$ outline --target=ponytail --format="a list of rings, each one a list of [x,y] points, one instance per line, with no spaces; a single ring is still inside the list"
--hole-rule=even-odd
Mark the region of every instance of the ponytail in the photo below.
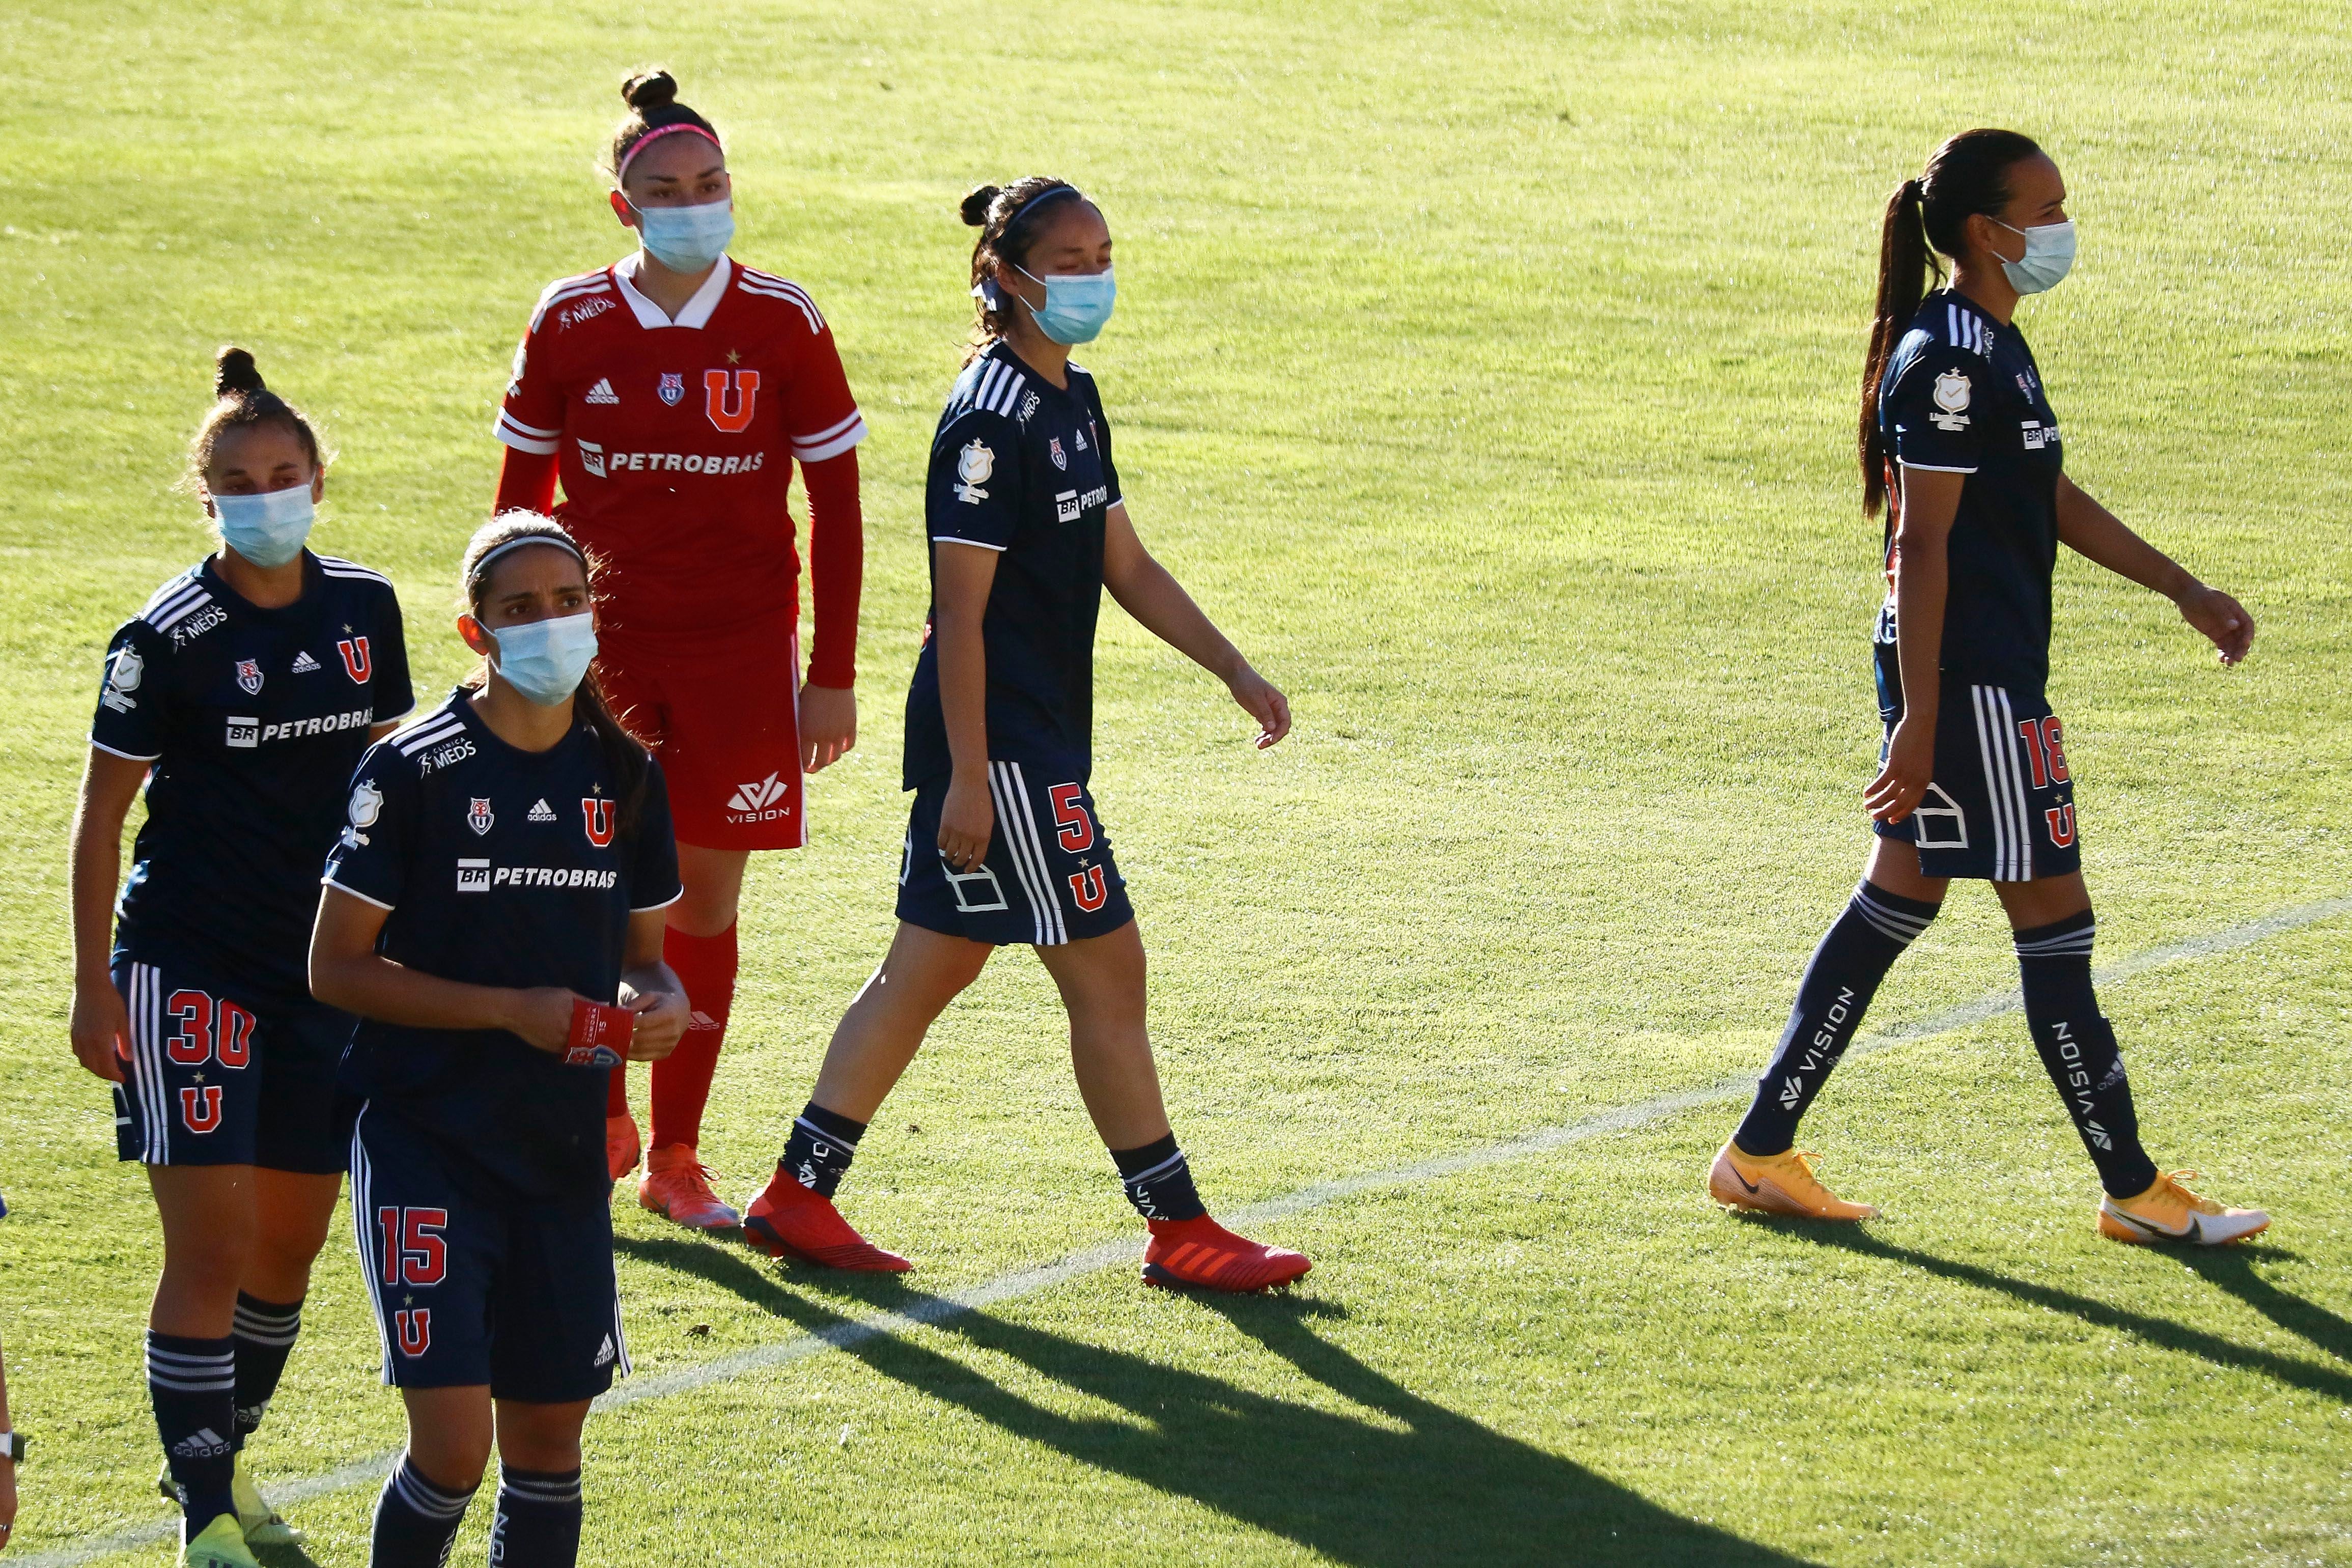
[[[541,540],[578,558],[592,591],[602,570],[601,562],[589,554],[561,524],[539,513],[518,510],[500,513],[474,534],[462,557],[461,580],[468,610],[478,619],[489,591],[492,565],[511,545]],[[626,731],[613,712],[592,666],[574,694],[574,712],[595,732],[608,770],[615,784],[618,833],[625,839],[634,837],[639,823],[650,773],[648,751]],[[478,689],[487,676],[478,670],[462,684]]]
[[[1887,359],[1926,296],[1927,275],[1932,268],[1940,282],[1941,270],[1927,243],[1922,216],[1923,184],[1919,179],[1906,179],[1888,198],[1883,217],[1876,298],[1861,391],[1858,441],[1864,484],[1864,515],[1876,516],[1885,503],[1887,486],[1885,458],[1879,425],[1879,387]]]
[[[1966,243],[1966,221],[1971,215],[1997,216],[2011,199],[2008,174],[2016,163],[2042,153],[2037,143],[2021,134],[2005,130],[1976,129],[1951,137],[1935,151],[1920,178],[1905,180],[1888,198],[1883,218],[1877,291],[1860,398],[1858,444],[1865,515],[1877,516],[1887,500],[1888,463],[1879,428],[1880,387],[1885,366],[1924,299],[1930,272],[1939,285],[1945,274],[1938,257],[1958,258]]]

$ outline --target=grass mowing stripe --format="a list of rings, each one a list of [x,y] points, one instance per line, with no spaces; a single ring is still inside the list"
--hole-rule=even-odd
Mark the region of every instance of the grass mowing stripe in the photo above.
[[[1070,1253],[1055,1260],[1011,1271],[950,1295],[920,1295],[909,1305],[670,1372],[631,1378],[594,1402],[599,1412],[693,1391],[822,1353],[908,1331],[1039,1292],[1100,1269],[1138,1259],[1140,1244],[1120,1240]],[[1296,1215],[1368,1191],[1439,1179],[1539,1154],[1611,1132],[1655,1122],[1694,1109],[1742,1100],[1753,1091],[1753,1076],[1743,1075],[1707,1086],[1669,1093],[1478,1148],[1315,1184],[1239,1209],[1230,1216],[1244,1225]],[[2240,950],[2288,931],[2352,913],[2352,898],[2338,898],[2284,908],[2252,921],[2144,950],[2096,970],[2095,982],[2111,987],[2161,966]],[[2006,988],[1853,1043],[1846,1058],[1867,1055],[1995,1019],[2021,1008],[2021,992]],[[178,1528],[177,1519],[167,1519],[111,1535],[16,1559],[25,1568],[66,1568],[168,1539]],[[269,1500],[280,1509],[383,1478],[399,1456],[391,1451],[270,1489]]]

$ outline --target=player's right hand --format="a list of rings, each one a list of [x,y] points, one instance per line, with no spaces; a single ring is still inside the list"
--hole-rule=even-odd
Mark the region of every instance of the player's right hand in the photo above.
[[[86,1068],[107,1082],[123,1082],[123,1062],[127,1054],[129,1023],[126,1004],[111,981],[78,983],[70,1012],[69,1037],[74,1054]]]
[[[1918,805],[1933,779],[1936,723],[1933,715],[1923,715],[1913,710],[1898,721],[1889,741],[1885,763],[1865,792],[1865,804],[1874,820],[1891,824],[1902,822]]]
[[[993,828],[993,808],[986,778],[959,773],[952,778],[942,805],[937,847],[950,869],[960,874],[973,871],[984,862]]]
[[[504,1026],[535,1048],[559,1056],[568,1047],[575,1002],[579,999],[573,992],[565,987],[535,987],[513,991],[514,1001]]]
[[[626,1056],[633,1061],[656,1061],[667,1057],[677,1047],[693,1017],[688,999],[681,992],[662,991],[643,993],[625,998],[624,1004],[636,1015]]]

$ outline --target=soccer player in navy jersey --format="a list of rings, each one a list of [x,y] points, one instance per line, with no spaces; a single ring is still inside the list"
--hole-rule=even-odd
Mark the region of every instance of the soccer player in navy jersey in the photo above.
[[[2047,700],[2053,571],[2059,544],[2168,597],[2231,666],[2249,651],[2254,622],[2236,599],[2204,584],[2132,531],[2063,473],[2061,431],[2033,356],[2013,319],[2021,298],[2055,286],[2072,265],[2075,240],[2060,170],[2032,141],[2011,132],[1979,129],[1949,139],[1885,207],[1875,318],[1864,382],[1859,437],[1866,513],[1888,508],[1884,562],[1889,590],[1873,641],[1885,741],[1881,766],[1864,796],[1877,834],[1863,881],[1806,970],[1789,1023],[1746,1117],[1712,1164],[1708,1190],[1726,1205],[1833,1219],[1865,1220],[1878,1211],[1832,1195],[1793,1146],[1797,1124],[1853,1037],[1882,979],[1937,912],[1951,878],[1990,879],[2012,924],[2030,1032],[2101,1179],[2097,1228],[2120,1242],[2228,1243],[2262,1231],[2269,1216],[2201,1197],[2144,1152],[2123,1058],[2091,982],[2094,919],[2081,868],[2080,828],[2060,723]],[[1951,260],[1951,285],[1922,294],[1936,255]]]
[[[906,1260],[865,1243],[831,1203],[859,1138],[942,1009],[975,978],[999,944],[1031,943],[1058,986],[1070,1017],[1073,1062],[1086,1105],[1151,1235],[1143,1272],[1150,1282],[1242,1291],[1286,1283],[1308,1271],[1307,1258],[1235,1237],[1206,1215],[1164,1110],[1146,1026],[1145,958],[1132,910],[1088,787],[1092,752],[1092,648],[1104,588],[1139,622],[1222,679],[1271,747],[1290,730],[1287,700],[1235,650],[1139,540],[1119,488],[1108,419],[1092,378],[1068,356],[1101,330],[1114,296],[1110,231],[1097,207],[1066,182],[1034,177],[968,195],[961,216],[981,230],[971,265],[981,332],[935,433],[926,507],[933,585],[929,629],[908,694],[902,784],[914,793],[891,949],[837,1026],[812,1099],[795,1122],[776,1174],[745,1215],[746,1237],[761,1249],[847,1268],[904,1270]]]
[[[413,706],[400,612],[391,583],[370,569],[304,548],[326,478],[319,439],[304,416],[266,387],[249,353],[230,347],[217,355],[215,401],[193,440],[189,473],[219,539],[215,553],[168,581],[111,639],[71,842],[76,983],[69,1037],[82,1065],[114,1086],[119,1158],[145,1163],[164,1230],[164,1265],[149,1315],[147,1375],[166,1461],[163,1487],[183,1504],[187,1563],[248,1565],[248,1547],[299,1541],[263,1501],[243,1466],[241,1448],[261,1421],[295,1342],[312,1263],[324,1240],[345,1162],[333,1120],[336,1068],[353,1020],[310,996],[304,967],[319,862],[334,841],[350,772],[369,742]],[[118,902],[121,826],[143,784],[148,810]]]
[[[329,858],[310,958],[313,991],[360,1016],[343,1074],[358,1107],[351,1141],[355,1236],[380,1328],[384,1381],[403,1390],[409,1445],[378,1500],[371,1562],[378,1568],[439,1568],[496,1445],[502,1463],[490,1559],[507,1568],[558,1568],[576,1561],[582,1524],[580,1436],[591,1400],[628,1369],[614,1267],[603,1129],[607,1075],[625,1059],[660,1060],[688,1026],[685,991],[662,958],[666,910],[682,893],[662,769],[614,720],[587,672],[596,647],[587,561],[577,542],[550,519],[509,512],[477,532],[465,555],[463,638],[486,662],[476,680],[367,753],[350,784],[348,822]]]

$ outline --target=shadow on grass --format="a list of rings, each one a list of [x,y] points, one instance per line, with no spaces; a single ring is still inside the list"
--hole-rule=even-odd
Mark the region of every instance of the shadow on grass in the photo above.
[[[2334,1359],[2352,1363],[2352,1322],[2265,1279],[2255,1271],[2255,1264],[2265,1258],[2293,1260],[2298,1256],[2283,1248],[2255,1244],[2189,1249],[2178,1256],[2179,1263],[2217,1288],[2233,1295],[2284,1330],[2302,1338]]]
[[[964,1310],[942,1316],[936,1328],[977,1349],[1006,1356],[1070,1389],[1117,1406],[1133,1419],[1074,1416],[1039,1406],[958,1360],[908,1340],[877,1335],[844,1352],[908,1387],[1084,1463],[1200,1503],[1341,1563],[1376,1568],[1438,1563],[1788,1564],[1801,1561],[1668,1512],[1623,1487],[1423,1398],[1314,1332],[1311,1319],[1345,1316],[1343,1309],[1308,1298],[1202,1298],[1204,1338],[1223,1331],[1218,1317],[1337,1394],[1386,1418],[1381,1423],[1262,1394],[1239,1384]],[[849,1320],[792,1289],[796,1282],[733,1250],[694,1242],[618,1237],[615,1245],[632,1258],[700,1277],[808,1332],[834,1331]],[[940,1300],[882,1277],[867,1277],[844,1290],[877,1308],[937,1310]]]
[[[1746,1220],[1815,1244],[1913,1267],[1945,1279],[2000,1293],[2111,1330],[2125,1332],[2160,1348],[2195,1356],[2220,1366],[2249,1371],[2339,1403],[2352,1404],[2352,1375],[2330,1367],[2244,1345],[2171,1320],[2138,1312],[2047,1285],[2007,1276],[1983,1267],[1906,1247],[1874,1237],[1860,1226],[1759,1215]],[[2182,1256],[2185,1265],[2336,1358],[2345,1358],[2352,1330],[2343,1320],[2258,1278],[2248,1258],[2229,1256],[2229,1248],[2212,1248]]]

